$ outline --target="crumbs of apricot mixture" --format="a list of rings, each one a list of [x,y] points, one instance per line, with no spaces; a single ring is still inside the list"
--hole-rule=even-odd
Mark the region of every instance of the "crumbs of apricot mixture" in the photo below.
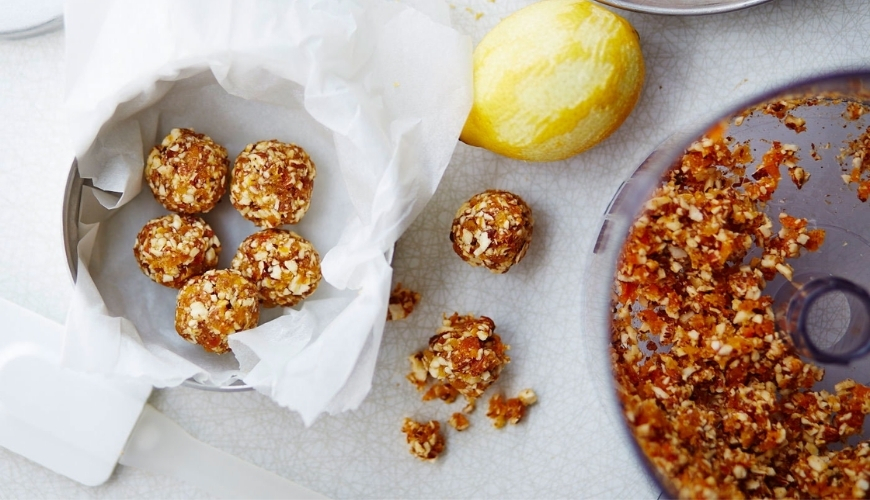
[[[524,416],[527,407],[537,403],[537,397],[532,389],[523,389],[516,398],[505,399],[502,395],[498,394],[493,396],[489,402],[489,408],[486,415],[493,420],[493,426],[500,429],[509,423],[513,425],[517,424]]]
[[[411,290],[404,287],[399,282],[390,294],[387,315],[387,321],[400,320],[409,316],[414,310],[421,298],[420,293]]]
[[[443,435],[440,431],[440,425],[438,421],[431,421],[422,423],[406,417],[401,431],[406,434],[406,440],[410,447],[411,454],[424,461],[435,461],[444,450],[445,446],[445,440]]]
[[[420,389],[424,388],[429,377],[450,389],[443,389],[444,396],[434,393],[428,399],[438,398],[449,400],[451,390],[463,395],[469,404],[465,411],[471,411],[477,398],[493,383],[497,380],[503,368],[511,360],[505,352],[511,347],[502,342],[500,336],[495,333],[495,323],[485,315],[477,318],[472,315],[461,316],[456,313],[449,317],[444,317],[442,325],[430,339],[428,348],[410,357],[412,371],[407,378]]]

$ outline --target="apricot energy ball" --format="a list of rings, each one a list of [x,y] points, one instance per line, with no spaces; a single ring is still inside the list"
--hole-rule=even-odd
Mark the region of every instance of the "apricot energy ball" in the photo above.
[[[149,221],[138,233],[133,249],[135,259],[143,273],[157,283],[173,288],[180,288],[188,278],[201,274],[217,266],[221,248],[221,244],[211,227],[202,218],[186,215],[172,214]]]
[[[453,222],[450,237],[455,252],[465,261],[474,266],[482,266],[497,274],[505,273],[525,256],[531,240],[534,222],[530,208],[520,197],[507,191],[497,190],[488,190],[474,196],[460,207]]]
[[[230,351],[227,338],[230,334],[255,327],[259,319],[259,306],[256,286],[234,270],[212,270],[190,279],[180,290],[177,299],[175,318],[175,327],[180,336],[188,341],[199,345],[206,351],[220,354]]]
[[[471,405],[493,383],[497,380],[503,368],[510,360],[506,352],[510,347],[502,342],[500,337],[495,332],[495,324],[490,318],[483,316],[477,318],[472,315],[461,316],[456,312],[452,316],[444,318],[442,325],[430,339],[428,348],[410,359],[415,373],[419,371],[414,365],[420,365],[425,372],[421,373],[424,383],[427,375],[454,389],[464,396]]]
[[[197,133],[190,129],[174,128],[159,146],[154,146],[146,160],[145,175],[148,184],[156,200],[171,211],[187,214],[203,213],[211,210],[218,202],[225,192],[229,163],[226,149],[216,143],[208,136]]]
[[[265,307],[279,306],[290,307],[297,304],[315,291],[321,278],[319,255],[310,242],[293,232],[281,229],[267,229],[251,235],[243,241],[231,263],[232,268],[237,270],[258,287],[260,300]]]
[[[286,224],[295,224],[303,217],[309,207],[316,171],[315,166],[308,154],[299,146],[272,140],[250,144],[238,155],[233,168],[230,191],[231,204],[247,219],[262,228],[272,228]]]

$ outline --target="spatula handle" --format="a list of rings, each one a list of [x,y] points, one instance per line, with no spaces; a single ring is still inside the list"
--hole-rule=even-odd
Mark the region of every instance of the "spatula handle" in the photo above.
[[[273,498],[296,499],[324,499],[325,497],[272,473],[210,446],[195,439],[175,423],[147,403],[129,439],[119,463],[174,477],[222,498]]]

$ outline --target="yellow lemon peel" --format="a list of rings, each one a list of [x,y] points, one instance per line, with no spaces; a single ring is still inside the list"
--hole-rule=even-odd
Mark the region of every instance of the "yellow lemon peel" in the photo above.
[[[552,161],[568,158],[597,144],[618,128],[628,116],[638,100],[644,79],[644,64],[637,33],[625,19],[586,0],[543,0],[518,11],[505,19],[489,32],[475,49],[473,57],[474,99],[472,109],[460,137],[464,143],[482,147],[508,157],[531,161]]]

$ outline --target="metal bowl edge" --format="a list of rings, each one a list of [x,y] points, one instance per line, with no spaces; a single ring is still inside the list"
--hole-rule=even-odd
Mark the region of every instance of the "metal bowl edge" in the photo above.
[[[79,237],[78,230],[78,223],[80,214],[81,194],[85,183],[79,172],[77,159],[74,159],[68,175],[64,193],[62,221],[62,230],[66,257],[69,271],[72,282],[76,282],[78,266],[78,256],[77,249]],[[203,384],[192,379],[184,380],[182,385],[199,389],[218,392],[237,392],[253,390],[253,387],[246,384],[239,380],[230,385],[217,387]]]

